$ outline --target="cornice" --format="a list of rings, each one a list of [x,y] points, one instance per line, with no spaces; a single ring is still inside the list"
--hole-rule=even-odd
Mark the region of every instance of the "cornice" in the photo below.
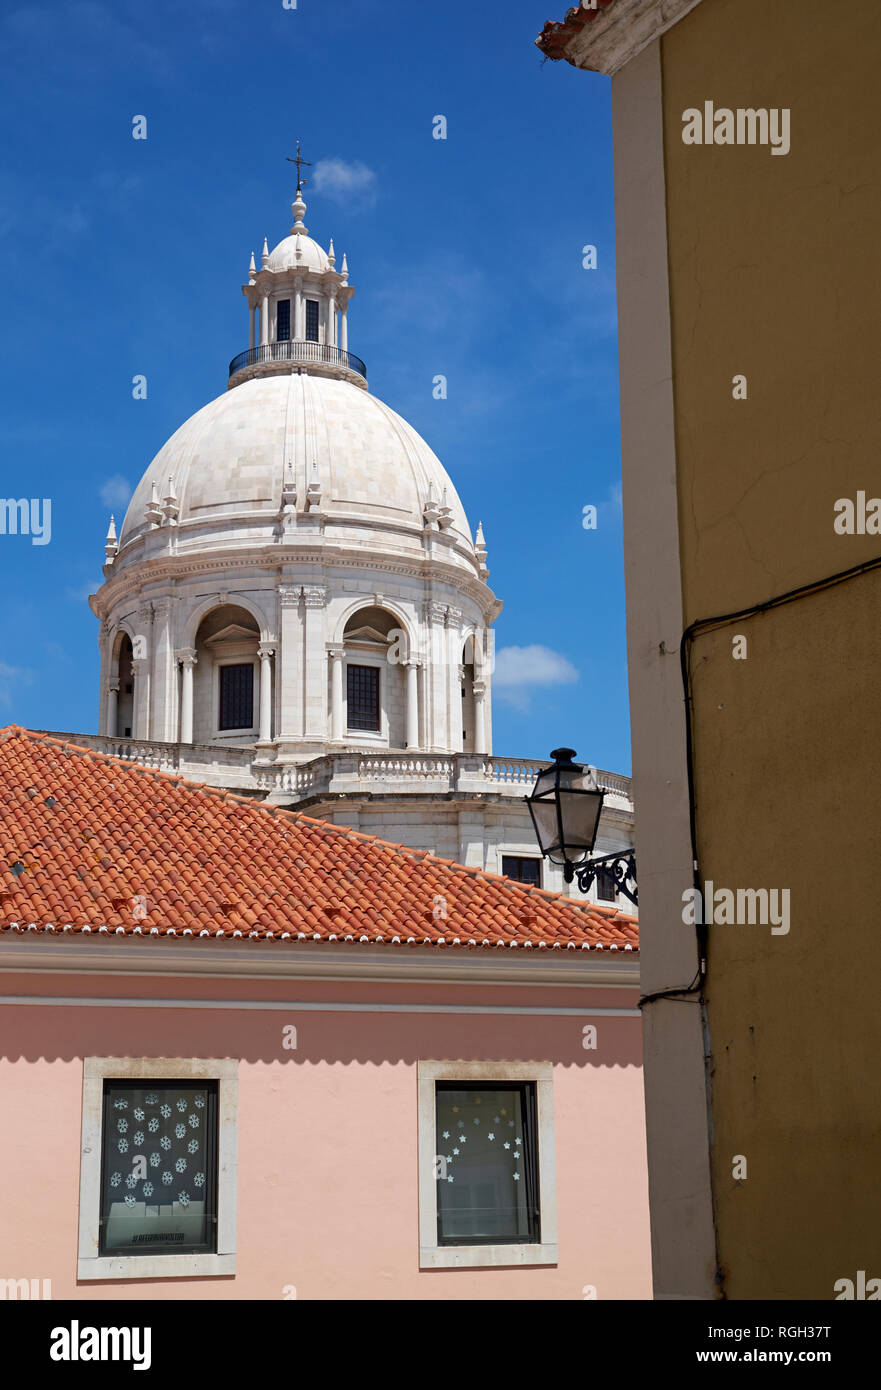
[[[338,548],[332,542],[316,548],[274,545],[238,553],[230,552],[214,557],[164,554],[134,564],[107,580],[93,597],[96,616],[103,619],[117,606],[133,597],[139,598],[145,588],[152,584],[184,582],[223,574],[229,578],[231,591],[240,587],[234,576],[259,571],[272,577],[267,587],[276,587],[280,571],[291,565],[302,567],[315,566],[324,570],[357,569],[425,582],[432,581],[443,583],[460,595],[471,598],[487,618],[496,616],[502,605],[487,585],[441,557],[415,557],[412,561],[375,554],[369,556],[360,551]]]
[[[354,948],[334,943],[304,943],[212,941],[186,942],[130,938],[119,942],[94,938],[20,937],[4,934],[0,939],[0,962],[4,971],[207,978],[211,977],[428,984],[587,986],[636,989],[639,985],[639,960],[637,952],[478,951],[450,946],[429,952],[417,947],[373,944]]]
[[[547,22],[535,43],[546,56],[554,61],[562,59],[576,67],[612,76],[698,5],[701,0],[598,0],[593,6],[581,5],[568,10],[563,20]]]

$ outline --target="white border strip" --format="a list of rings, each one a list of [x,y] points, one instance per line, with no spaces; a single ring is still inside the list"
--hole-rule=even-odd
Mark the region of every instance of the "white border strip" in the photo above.
[[[448,1005],[424,1003],[407,1004],[370,1002],[283,1001],[164,999],[129,997],[49,996],[0,995],[0,1005],[113,1007],[279,1011],[408,1013],[498,1015],[641,1017],[640,1009],[502,1005]]]

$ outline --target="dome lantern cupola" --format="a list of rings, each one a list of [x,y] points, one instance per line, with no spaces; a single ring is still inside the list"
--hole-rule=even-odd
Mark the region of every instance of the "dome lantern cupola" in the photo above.
[[[348,351],[348,306],[355,290],[348,284],[348,267],[344,254],[341,269],[337,270],[332,238],[327,251],[309,235],[304,220],[306,205],[301,192],[305,181],[298,177],[296,196],[291,206],[294,220],[288,235],[270,253],[266,239],[259,271],[252,252],[247,283],[241,287],[249,308],[249,347],[230,362],[228,388],[257,377],[295,372],[334,377],[367,389],[364,361]],[[302,163],[297,147],[298,174]]]

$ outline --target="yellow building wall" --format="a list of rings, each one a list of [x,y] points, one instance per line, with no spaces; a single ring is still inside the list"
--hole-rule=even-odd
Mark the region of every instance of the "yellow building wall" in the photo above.
[[[877,0],[705,0],[661,39],[673,369],[683,603],[686,623],[746,607],[881,554],[881,536],[840,536],[832,529],[836,499],[881,495],[881,10]],[[790,889],[790,931],[784,936],[758,924],[709,926],[707,995],[710,1043],[714,1198],[724,1294],[731,1298],[833,1299],[836,1280],[881,1273],[881,570],[786,606],[696,637],[692,651],[697,829],[700,874],[718,887]],[[784,157],[763,146],[687,146],[682,139],[682,112],[710,100],[719,108],[790,108],[792,149]],[[734,401],[732,377],[746,375],[748,400]],[[747,637],[747,660],[734,660],[732,638]],[[746,1180],[732,1176],[737,1155],[747,1158]]]

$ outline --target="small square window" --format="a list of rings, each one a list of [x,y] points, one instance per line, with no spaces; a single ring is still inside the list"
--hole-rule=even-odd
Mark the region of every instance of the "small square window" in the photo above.
[[[276,333],[277,341],[286,341],[290,339],[290,299],[285,299],[277,301],[277,312]]]
[[[541,886],[541,860],[535,857],[508,856],[502,855],[502,874],[516,881],[539,887]]]
[[[608,901],[616,901],[617,897],[617,888],[615,879],[613,874],[603,868],[597,871],[596,880],[596,891],[598,899]]]
[[[349,730],[380,731],[379,670],[375,667],[348,664],[347,669],[347,722]]]
[[[184,1082],[118,1081],[104,1080],[99,1235],[99,1257],[216,1253],[217,1246],[217,1083],[213,1081]]]
[[[220,730],[239,729],[249,729],[253,727],[253,696],[254,672],[253,663],[225,665],[220,667],[219,719],[218,726]]]
[[[535,1093],[532,1083],[480,1085],[439,1081],[436,1086],[436,1129],[440,1167],[437,1197],[437,1245],[539,1244],[540,1240],[538,1162]]]
[[[305,306],[306,312],[306,341],[319,342],[319,305],[317,301],[310,300],[306,300]]]

